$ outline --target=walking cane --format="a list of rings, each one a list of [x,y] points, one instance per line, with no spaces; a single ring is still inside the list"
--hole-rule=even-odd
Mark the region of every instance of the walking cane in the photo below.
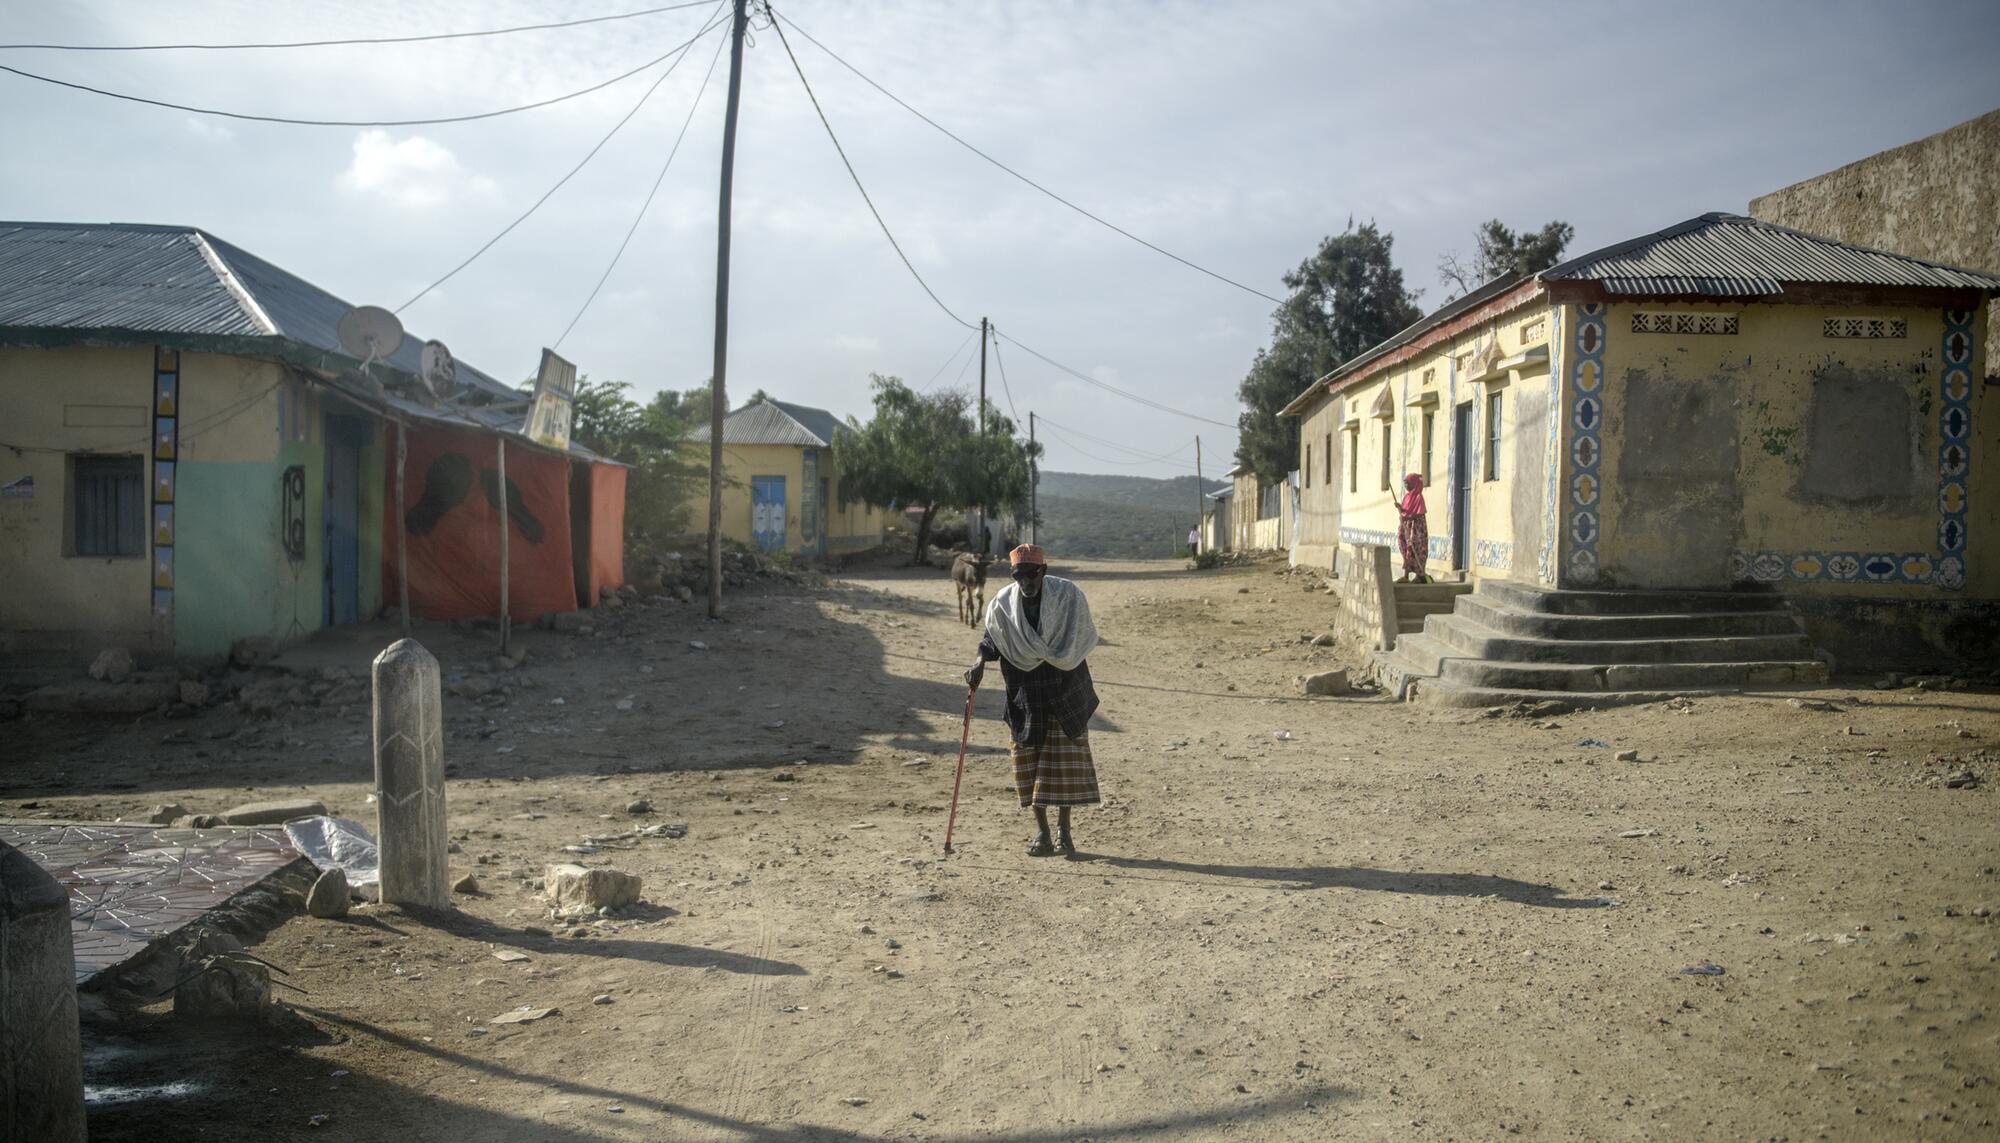
[[[964,717],[964,721],[948,821],[944,844],[944,854],[949,855],[953,852],[951,842],[969,738],[969,727],[975,693],[975,689],[969,685]]]

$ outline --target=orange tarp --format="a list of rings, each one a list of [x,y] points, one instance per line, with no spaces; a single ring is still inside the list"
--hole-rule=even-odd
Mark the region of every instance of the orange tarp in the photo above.
[[[406,491],[402,507],[408,530],[410,608],[415,616],[442,620],[499,614],[499,489],[496,437],[468,431],[411,427],[407,437]],[[577,606],[569,504],[569,460],[511,441],[506,450],[506,500],[509,511],[509,612],[514,621],[531,621],[540,613],[573,611]],[[397,532],[394,514],[384,513],[383,553],[385,600],[397,599]],[[396,495],[394,450],[388,450],[386,494]]]
[[[624,584],[622,523],[625,507],[626,469],[615,465],[594,464],[590,466],[589,505],[589,599],[594,604],[604,587],[618,587]]]

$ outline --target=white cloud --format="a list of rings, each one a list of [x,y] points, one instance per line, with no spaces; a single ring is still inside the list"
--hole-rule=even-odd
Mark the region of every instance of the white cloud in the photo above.
[[[372,129],[359,133],[354,140],[352,162],[339,176],[336,183],[347,192],[376,196],[404,209],[427,210],[442,206],[464,193],[489,198],[498,192],[492,179],[467,172],[454,154],[443,145],[418,134],[396,141],[386,130]]]
[[[881,350],[881,342],[876,338],[868,336],[848,334],[839,334],[834,339],[834,347],[847,351],[872,353]]]

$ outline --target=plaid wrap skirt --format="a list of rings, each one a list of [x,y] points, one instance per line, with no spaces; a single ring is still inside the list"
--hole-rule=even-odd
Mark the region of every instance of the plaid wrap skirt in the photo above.
[[[1041,807],[1095,804],[1101,801],[1087,734],[1072,739],[1051,725],[1045,731],[1040,746],[1015,745],[1012,754],[1016,787],[1021,807]]]

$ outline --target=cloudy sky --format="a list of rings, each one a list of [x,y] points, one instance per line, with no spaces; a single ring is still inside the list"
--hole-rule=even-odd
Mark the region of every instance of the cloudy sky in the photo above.
[[[1114,223],[1196,263],[1264,291],[1351,218],[1379,222],[1426,309],[1446,300],[1434,267],[1491,216],[1523,228],[1561,217],[1576,226],[1575,254],[1712,210],[1744,211],[1750,198],[2000,107],[2000,13],[1990,1],[1516,4],[1512,3],[778,0],[776,7],[877,81],[1000,160]],[[658,68],[558,106],[471,123],[382,129],[253,124],[110,100],[0,73],[0,217],[42,220],[155,222],[200,225],[354,302],[398,306],[498,232],[577,162],[642,96]],[[792,45],[875,202],[943,303],[1093,377],[1203,418],[1234,424],[1236,383],[1269,330],[1270,302],[1183,267],[1090,222],[967,153],[796,36]],[[974,386],[976,354],[895,257],[842,169],[773,31],[758,31],[747,49],[736,181],[729,387],[866,416],[871,372]],[[702,27],[708,7],[568,29],[422,44],[254,52],[0,53],[0,64],[187,105],[312,119],[387,120],[475,113],[583,89],[662,54]],[[407,327],[499,377],[526,377],[583,303],[637,212],[688,112],[720,36],[702,41],[581,173],[478,261],[403,313]],[[700,384],[711,371],[716,194],[726,57],[622,263],[560,349],[592,378],[628,381],[641,393]],[[489,28],[642,9],[648,0],[400,2],[0,0],[5,40],[104,44],[387,36]],[[1048,469],[1169,475],[1191,468],[1197,432],[1209,474],[1228,466],[1234,431],[1125,401],[1001,344],[1013,408],[1047,418]]]

